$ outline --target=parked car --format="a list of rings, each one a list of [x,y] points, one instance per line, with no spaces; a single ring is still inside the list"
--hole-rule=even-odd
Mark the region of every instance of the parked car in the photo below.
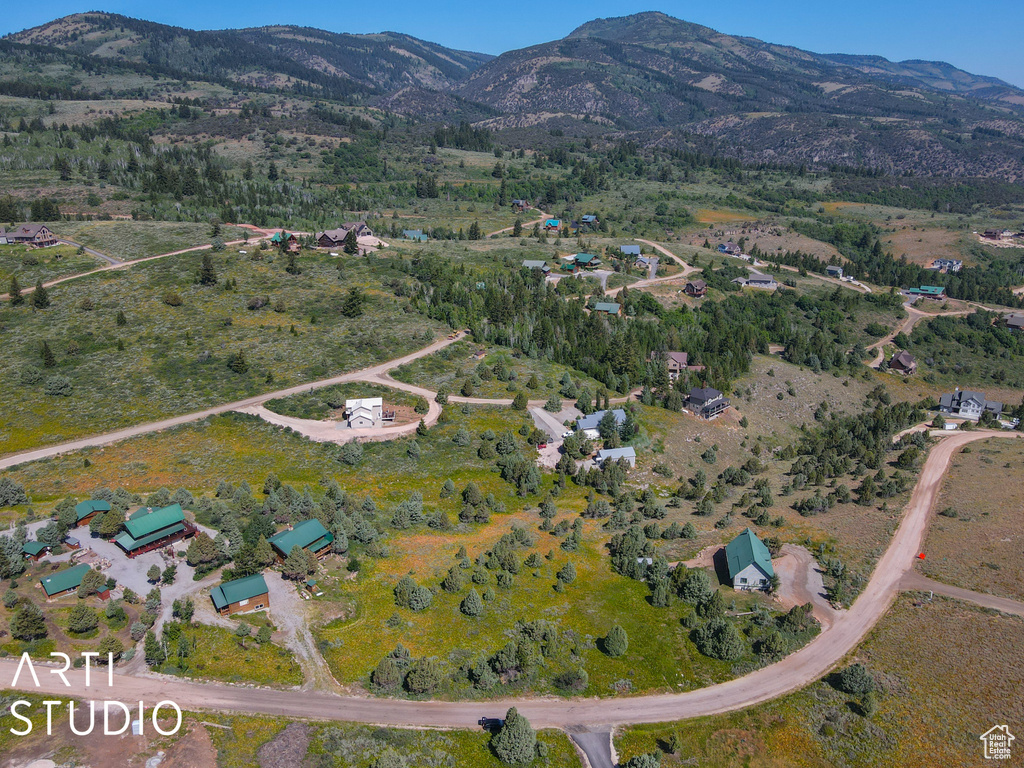
[[[546,442],[543,442],[536,445],[538,449],[543,449],[547,448],[547,444]]]
[[[566,431],[561,435],[561,439],[565,439],[573,435],[573,431]]]
[[[478,723],[485,731],[491,731],[491,732],[499,730],[504,724],[504,719],[498,718],[481,717]]]

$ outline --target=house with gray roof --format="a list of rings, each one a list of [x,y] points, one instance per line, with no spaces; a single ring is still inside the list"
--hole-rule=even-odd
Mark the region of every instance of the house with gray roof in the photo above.
[[[988,412],[997,418],[1002,414],[1003,403],[996,401],[988,401],[982,392],[963,390],[958,389],[953,393],[943,394],[939,401],[939,411],[945,414],[974,421],[979,420],[984,412]]]
[[[635,467],[636,461],[636,456],[634,448],[630,446],[620,448],[606,449],[598,450],[595,456],[595,463],[602,466],[607,461],[615,462],[621,459],[625,459],[629,463],[630,467]]]
[[[686,402],[687,409],[699,417],[708,420],[716,418],[729,407],[730,401],[724,397],[722,392],[713,388],[707,387],[705,388],[695,388],[691,389]]]

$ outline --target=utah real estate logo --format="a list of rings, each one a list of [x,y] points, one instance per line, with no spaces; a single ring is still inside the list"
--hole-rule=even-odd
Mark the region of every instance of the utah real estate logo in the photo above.
[[[992,760],[1008,760],[1011,756],[1011,744],[1015,737],[1010,732],[1006,724],[994,726],[980,737],[984,744],[984,758]]]

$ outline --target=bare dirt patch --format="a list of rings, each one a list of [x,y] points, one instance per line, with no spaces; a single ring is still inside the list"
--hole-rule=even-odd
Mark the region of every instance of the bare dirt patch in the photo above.
[[[882,244],[898,258],[905,256],[909,262],[923,266],[930,266],[935,258],[951,258],[964,259],[963,253],[960,247],[962,234],[944,229],[919,227],[909,224],[899,225],[896,231],[882,236]]]
[[[263,745],[257,753],[260,768],[303,768],[311,737],[309,726],[301,723],[291,723],[271,741]]]

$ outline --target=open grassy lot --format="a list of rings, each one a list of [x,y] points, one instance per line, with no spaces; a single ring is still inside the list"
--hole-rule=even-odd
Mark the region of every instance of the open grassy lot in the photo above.
[[[0,420],[0,452],[10,452],[199,409],[303,381],[309,381],[396,357],[433,341],[438,325],[408,310],[408,301],[383,286],[377,261],[337,260],[316,253],[297,259],[301,274],[287,274],[285,260],[269,251],[256,251],[247,256],[226,254],[213,257],[220,282],[216,287],[196,285],[195,276],[202,256],[193,253],[145,263],[128,270],[101,273],[52,288],[48,310],[0,306],[0,321],[16,344],[0,364],[0,379],[7,408]],[[352,286],[361,290],[365,299],[360,317],[343,317],[341,304]],[[61,395],[46,394],[49,381],[62,383]],[[45,342],[53,354],[51,368],[41,354]],[[244,365],[228,366],[241,353]],[[233,290],[223,290],[229,279]]]
[[[77,249],[71,246],[56,246],[48,248],[31,248],[21,245],[0,245],[0,292],[7,293],[12,276],[16,277],[22,289],[34,286],[39,279],[44,282],[67,275],[80,273],[105,265],[105,261],[87,254],[77,255]]]
[[[668,724],[628,728],[615,740],[621,760],[642,752],[663,751],[674,734],[680,741],[678,754],[664,754],[661,766],[801,766],[851,768],[874,766],[970,766],[983,764],[981,735],[995,724],[1020,722],[1024,716],[1024,701],[1015,693],[1024,683],[1024,664],[1021,653],[1024,624],[1020,619],[996,615],[955,601],[938,598],[931,604],[914,605],[915,596],[903,595],[857,653],[856,659],[865,663],[877,681],[877,712],[866,718],[855,700],[822,681],[783,699],[737,713]]]
[[[316,633],[333,674],[342,683],[364,683],[385,652],[401,642],[415,657],[436,656],[451,673],[480,656],[493,655],[508,642],[508,634],[519,621],[547,620],[559,629],[564,644],[577,646],[574,654],[553,655],[543,676],[528,687],[544,693],[556,690],[546,678],[581,665],[589,674],[588,694],[609,696],[617,691],[680,690],[699,687],[730,677],[730,664],[705,658],[696,651],[679,621],[678,609],[655,609],[646,600],[647,586],[614,574],[601,544],[605,538],[598,525],[590,524],[579,552],[567,553],[558,548],[559,537],[536,532],[536,515],[520,514],[464,536],[425,533],[396,539],[387,562],[368,564],[354,583],[342,579],[340,566],[335,566],[335,586],[326,596],[355,606],[352,615],[319,628]],[[535,544],[517,552],[521,559],[535,552],[542,556],[542,566],[523,568],[511,590],[496,585],[492,572],[483,584],[468,583],[457,593],[437,592],[430,607],[419,614],[396,607],[392,591],[399,575],[409,573],[416,582],[433,588],[456,563],[456,549],[464,545],[471,559],[490,548],[514,523],[534,531]],[[615,624],[621,624],[630,639],[629,650],[622,658],[608,658],[595,643]],[[490,587],[496,594],[481,616],[473,618],[460,614],[459,604],[473,586],[479,593]],[[554,591],[555,573],[570,560],[579,577],[561,593]],[[463,679],[455,691],[462,696],[480,696]],[[499,686],[488,695],[523,689],[522,683]]]
[[[181,630],[173,634],[186,638],[191,647],[187,655],[176,654],[177,647],[172,644],[168,654],[168,660],[160,669],[165,673],[230,682],[249,682],[263,685],[292,686],[302,684],[302,672],[291,652],[272,643],[261,644],[250,638],[241,639],[227,628],[196,623],[189,625],[174,625]],[[171,634],[165,625],[164,638]]]
[[[279,718],[211,714],[203,713],[201,719],[228,727],[224,728],[209,728],[209,736],[216,751],[218,768],[248,768],[259,763],[263,753],[279,753],[286,743],[307,743],[306,750],[297,758],[320,768],[370,768],[382,754],[393,753],[404,759],[408,766],[448,766],[452,768],[498,768],[501,764],[488,747],[489,735],[481,731],[444,731],[392,729],[342,723],[302,723]],[[574,748],[566,735],[561,731],[546,730],[538,732],[538,740],[547,746],[548,756],[535,762],[537,767],[570,768],[579,764]]]
[[[443,350],[394,369],[390,374],[397,380],[436,390],[446,387],[451,395],[459,395],[466,380],[471,380],[473,396],[489,398],[512,398],[519,390],[525,390],[531,400],[546,400],[553,394],[558,394],[562,377],[567,373],[578,383],[587,386],[593,394],[603,388],[601,384],[587,376],[560,364],[519,354],[508,348],[487,348],[463,340]],[[494,367],[503,361],[510,374],[506,381],[494,376]],[[536,376],[539,386],[533,389],[528,386],[532,376]],[[481,358],[477,356],[481,351],[487,353]]]
[[[924,549],[928,558],[920,564],[923,573],[944,583],[1024,601],[1024,502],[1024,490],[1019,481],[1024,471],[1024,446],[1020,442],[995,439],[973,444],[957,455],[944,479],[935,509],[938,513],[930,526]]]
[[[215,236],[210,225],[187,222],[131,221],[66,221],[51,224],[51,228],[56,234],[100,251],[117,259],[128,260],[147,257],[211,243]],[[223,227],[219,237],[225,241],[253,238],[253,233],[242,228]]]

